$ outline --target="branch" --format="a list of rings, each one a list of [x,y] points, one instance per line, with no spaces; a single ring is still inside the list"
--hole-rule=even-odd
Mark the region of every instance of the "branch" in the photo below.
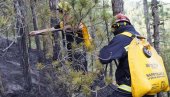
[[[87,13],[83,16],[81,17],[80,21],[87,16],[90,12],[96,5],[95,3],[91,8],[88,9]]]
[[[4,52],[10,48],[14,43],[16,41],[13,41],[10,45],[3,50],[2,51]]]

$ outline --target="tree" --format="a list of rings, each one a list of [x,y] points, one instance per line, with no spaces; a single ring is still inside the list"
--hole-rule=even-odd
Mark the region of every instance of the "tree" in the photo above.
[[[124,11],[124,4],[123,0],[112,0],[112,6],[113,16],[121,12],[123,13]]]
[[[110,40],[110,36],[109,29],[109,23],[108,25],[109,21],[108,23],[109,19],[109,15],[106,11],[105,5],[106,5],[104,1],[104,0],[103,1],[103,17],[106,29],[107,35],[107,40],[109,44]],[[112,77],[113,75],[113,64],[111,63],[109,64],[110,66],[109,76]],[[107,76],[107,71],[108,63],[105,68],[105,76]]]
[[[2,79],[1,75],[2,77],[1,70],[0,73],[0,96],[4,97],[4,89]]]
[[[124,13],[124,1],[122,0],[112,0],[112,6],[113,16],[114,16],[119,13]],[[115,65],[117,65],[117,61],[115,60],[114,59]],[[111,64],[110,67],[112,67]],[[109,40],[109,39],[108,38],[108,40]],[[110,70],[110,72],[111,72],[111,71]],[[111,73],[110,74],[111,76]]]
[[[152,12],[153,20],[153,24],[154,36],[153,34],[154,40],[154,47],[158,53],[159,55],[160,53],[160,33],[159,28],[160,22],[159,13],[159,9],[158,11],[159,5],[158,7],[159,2],[156,0],[152,0],[151,3]],[[163,97],[163,93],[161,93],[163,92],[159,93],[158,92],[157,97]]]
[[[37,4],[40,6],[37,6],[38,13],[37,11],[38,18],[38,22],[41,30],[42,29],[50,28],[50,22],[49,22],[51,14],[52,14],[49,7],[49,1],[42,0],[38,0],[40,1],[37,1]],[[48,33],[48,31],[46,34],[42,35],[42,43],[43,47],[42,48],[43,52],[42,53],[44,54],[42,55],[44,60],[42,61],[49,63],[52,61],[53,51],[52,33]]]
[[[148,40],[151,45],[152,43],[152,38],[150,28],[150,21],[148,9],[148,1],[147,0],[143,0],[144,10],[144,14],[146,27],[147,33],[147,40]]]
[[[153,22],[154,36],[153,34],[154,40],[154,47],[159,54],[160,54],[160,33],[159,29],[160,21],[159,16],[159,12],[158,7],[159,9],[158,5],[158,1],[156,0],[152,0],[151,4],[152,3],[151,5],[152,9]]]
[[[18,43],[19,41],[18,45],[20,53],[19,55],[21,56],[21,61],[20,63],[22,68],[24,80],[24,86],[25,90],[30,91],[31,89],[32,84],[31,81],[30,68],[28,67],[30,67],[29,63],[28,50],[27,42],[28,36],[27,38],[28,34],[28,30],[26,20],[26,11],[27,13],[26,9],[27,9],[24,1],[22,0],[14,0],[14,7],[16,15],[16,28],[17,28],[16,30],[18,34],[18,36],[21,36],[18,39]]]
[[[96,28],[95,30],[94,20],[93,22],[94,17],[93,19],[93,13],[92,15],[93,11],[92,9],[90,13],[89,14],[89,19],[91,28],[90,26],[90,31],[91,33],[92,31],[91,36],[92,34],[92,38],[95,42],[95,37],[94,33],[92,32],[95,32]],[[91,62],[92,60],[91,64],[92,72],[94,71],[94,64],[95,58],[92,54],[91,57]]]
[[[35,5],[36,7],[36,1],[34,0],[30,0],[30,5],[32,14],[33,24],[34,30],[38,30],[38,22],[36,12]],[[35,36],[36,50],[37,48],[38,58],[38,62],[41,62],[39,63],[43,62],[43,59],[40,53],[42,52],[40,52],[41,50],[40,41],[39,36]]]
[[[51,26],[52,27],[53,27],[57,24],[59,23],[58,15],[56,14],[58,13],[56,9],[57,9],[58,0],[49,0],[49,4],[50,10],[52,14],[50,18]],[[61,50],[59,43],[59,33],[58,32],[60,31],[54,31],[53,34],[54,41],[53,52],[53,60],[57,60],[58,59],[60,48]]]

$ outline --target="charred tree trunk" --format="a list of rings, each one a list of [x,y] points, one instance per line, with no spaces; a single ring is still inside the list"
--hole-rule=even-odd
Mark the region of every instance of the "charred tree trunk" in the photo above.
[[[119,13],[124,13],[124,4],[123,0],[112,0],[112,4],[113,16]]]
[[[144,10],[145,21],[147,33],[147,39],[150,44],[152,44],[152,37],[150,29],[150,22],[148,8],[148,1],[147,0],[143,0]]]
[[[27,42],[28,36],[27,38],[28,34],[28,30],[27,32],[28,29],[26,23],[27,25],[26,20],[26,9],[28,8],[25,8],[26,6],[24,1],[22,0],[14,0],[14,6],[16,14],[16,23],[17,31],[16,29],[18,36],[21,36],[18,38],[19,50],[20,53],[19,54],[21,57],[21,61],[20,63],[22,68],[24,80],[24,86],[25,90],[30,91],[31,89],[32,84],[31,82],[30,67],[29,63],[28,50]]]
[[[35,9],[36,3],[36,1],[34,0],[30,0],[30,5],[32,14],[33,24],[34,30],[38,30],[38,22]],[[38,62],[41,63],[43,62],[43,58],[40,53],[41,53],[41,49],[39,36],[37,34],[35,37],[35,41],[38,55]]]
[[[156,0],[152,0],[152,11],[153,21],[154,35],[153,34],[154,40],[154,46],[157,52],[160,54],[160,37],[159,26],[160,22],[158,8],[158,1]]]
[[[58,2],[58,0],[49,0],[49,3],[50,9],[52,13],[51,20],[50,18],[51,22],[51,27],[55,27],[54,26],[59,23],[59,20],[57,16],[57,9],[56,11],[57,6],[56,6]],[[53,52],[53,60],[57,60],[58,59],[60,48],[61,50],[59,43],[59,35],[58,31],[54,31],[53,34],[54,41]]]
[[[0,97],[4,97],[4,93],[5,95],[4,90],[3,83],[1,69],[0,71]]]

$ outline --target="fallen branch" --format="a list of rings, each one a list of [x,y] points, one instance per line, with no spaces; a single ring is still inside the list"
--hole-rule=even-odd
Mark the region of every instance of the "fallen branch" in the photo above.
[[[3,50],[2,51],[4,52],[10,48],[14,43],[16,41],[12,41],[12,43],[7,47]]]

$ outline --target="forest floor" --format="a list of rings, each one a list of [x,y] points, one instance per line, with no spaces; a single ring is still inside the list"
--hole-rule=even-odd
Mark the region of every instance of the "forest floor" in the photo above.
[[[24,87],[24,79],[22,71],[22,67],[20,63],[20,62],[22,59],[21,55],[19,54],[21,53],[18,48],[18,44],[14,42],[10,41],[6,41],[8,40],[1,37],[0,38],[0,92],[0,97],[73,97],[67,92],[68,88],[60,79],[59,81],[57,76],[56,76],[54,68],[53,69],[49,61],[46,62],[45,65],[46,68],[42,69],[43,70],[38,70],[36,65],[38,61],[37,51],[34,49],[29,50],[29,59],[31,78],[32,85],[30,91],[25,90]],[[97,92],[99,93],[97,97],[105,97],[109,94],[112,93],[110,86],[104,88],[100,91]],[[102,79],[97,79],[94,81],[94,87],[99,86],[105,86],[105,82],[102,80],[103,78],[102,76]],[[81,95],[77,96],[75,97],[85,97]],[[95,97],[96,94],[94,93],[91,94]],[[10,46],[10,47],[7,46],[11,45]],[[11,44],[12,42],[12,46]]]
[[[24,82],[22,70],[20,62],[22,58],[20,55],[20,52],[16,43],[14,42],[13,44],[12,41],[8,41],[9,43],[8,45],[7,40],[1,37],[0,38],[0,67],[1,83],[2,83],[1,90],[4,92],[0,95],[5,95],[1,97],[68,97],[67,95],[62,89],[65,89],[62,87],[53,87],[55,86],[51,82],[47,80],[46,75],[51,75],[52,73],[47,69],[40,71],[36,69],[36,65],[38,60],[37,58],[37,54],[36,50],[29,50],[30,68],[30,70],[32,81],[32,87],[31,91],[27,92],[24,88]],[[7,47],[12,43],[12,44],[7,50]],[[62,90],[62,91],[59,92],[59,90]]]

